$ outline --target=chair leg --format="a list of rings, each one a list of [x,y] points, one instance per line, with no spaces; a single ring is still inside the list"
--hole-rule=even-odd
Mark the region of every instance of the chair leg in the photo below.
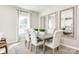
[[[27,42],[25,39],[25,47]]]
[[[31,45],[31,49],[30,49],[32,52],[32,43]]]
[[[59,50],[59,47],[57,47],[57,50]]]
[[[35,53],[37,53],[37,46],[35,46]]]
[[[30,41],[28,44],[28,50],[30,47]]]
[[[57,53],[59,53],[59,47],[57,47]]]
[[[53,49],[53,55],[55,53],[55,49]]]
[[[31,42],[29,42],[29,49],[31,49]]]
[[[5,47],[6,53],[7,54],[8,54],[8,50],[7,46]]]
[[[29,42],[27,42],[27,49],[29,49]]]

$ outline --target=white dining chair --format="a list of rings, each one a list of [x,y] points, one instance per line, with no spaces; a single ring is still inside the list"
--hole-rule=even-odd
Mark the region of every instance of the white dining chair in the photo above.
[[[35,46],[35,53],[37,53],[37,47],[41,45],[43,45],[43,41],[40,41],[38,42],[37,36],[35,32],[33,32],[35,31],[31,32],[31,52],[32,50],[32,45]]]
[[[29,49],[30,43],[30,34],[27,30],[26,32],[25,35],[25,44],[28,49]]]
[[[56,47],[57,49],[60,45],[60,41],[63,31],[61,30],[56,30],[54,33],[53,37],[52,42],[45,42],[45,46],[49,47],[49,48],[53,49],[53,54]]]

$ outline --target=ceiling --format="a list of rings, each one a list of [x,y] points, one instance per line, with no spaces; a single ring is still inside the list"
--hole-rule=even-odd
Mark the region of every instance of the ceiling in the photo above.
[[[52,7],[55,7],[55,5],[18,5],[17,7],[23,8],[29,10],[38,12],[42,12]]]
[[[69,7],[71,5],[17,5],[17,7],[21,8],[32,11],[39,12],[40,13],[52,8],[56,9],[56,8],[60,9],[58,8],[65,7]]]

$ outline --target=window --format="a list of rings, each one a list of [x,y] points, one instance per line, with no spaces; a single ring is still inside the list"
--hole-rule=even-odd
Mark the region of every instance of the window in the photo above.
[[[53,28],[52,27],[52,22],[50,18],[49,20],[49,29]]]
[[[30,28],[30,19],[29,15],[30,17],[29,13],[21,13],[19,16],[19,34],[25,34],[27,29]]]
[[[48,28],[51,29],[55,29],[56,27],[56,22],[55,24],[56,18],[56,14],[50,14],[48,17]]]

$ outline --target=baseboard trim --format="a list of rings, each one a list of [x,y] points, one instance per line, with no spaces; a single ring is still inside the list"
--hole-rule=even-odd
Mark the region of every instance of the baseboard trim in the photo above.
[[[20,44],[20,42],[14,42],[16,43],[9,44],[9,49],[10,49]]]
[[[74,47],[66,44],[61,43],[60,45],[65,46],[69,48],[71,48],[79,51],[79,48]]]

